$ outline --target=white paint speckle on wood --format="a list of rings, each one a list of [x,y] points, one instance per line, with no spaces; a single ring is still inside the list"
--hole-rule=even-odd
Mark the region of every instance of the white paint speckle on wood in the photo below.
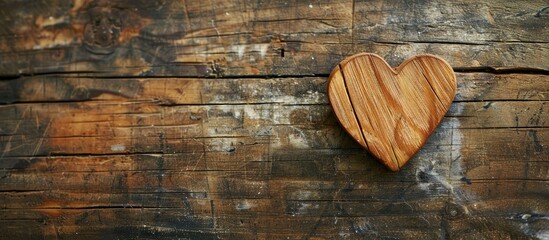
[[[293,126],[290,127],[296,131],[297,131],[297,133],[288,135],[288,140],[291,145],[296,148],[309,148],[309,143],[305,134],[302,130]]]
[[[231,47],[231,51],[235,53],[237,53],[238,58],[242,58],[243,57],[246,50],[246,45],[234,45]]]
[[[258,52],[261,57],[261,58],[265,58],[267,50],[268,50],[269,44],[255,44],[253,48],[253,51]]]
[[[537,232],[535,236],[537,236],[535,237],[541,240],[549,240],[549,230],[543,230],[538,232]]]
[[[111,151],[116,152],[122,152],[126,150],[126,146],[122,144],[116,144],[111,146]]]
[[[237,210],[241,211],[244,210],[248,210],[256,206],[254,205],[256,204],[250,203],[246,200],[243,200],[243,201],[237,204],[236,209]]]

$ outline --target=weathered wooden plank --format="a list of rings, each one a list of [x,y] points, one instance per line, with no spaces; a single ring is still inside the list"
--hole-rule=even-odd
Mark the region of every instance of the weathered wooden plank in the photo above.
[[[200,171],[206,170],[206,163],[202,160],[204,157],[204,152],[198,152],[194,153],[162,154],[141,154],[90,156],[67,156],[33,157],[11,158],[7,157],[0,163],[1,169],[12,169],[18,171],[53,172],[83,172],[135,171],[160,170]],[[70,165],[71,167],[64,167]]]
[[[327,103],[326,94],[326,78],[315,77],[265,79],[256,78],[248,79],[228,79],[164,78],[143,78],[139,79],[131,78],[114,79],[104,78],[81,78],[57,76],[42,76],[38,77],[27,77],[15,80],[0,82],[1,103],[24,102],[77,101],[94,100],[154,100],[163,105],[178,104],[231,104],[264,103],[310,104]]]
[[[549,78],[547,75],[519,74],[498,74],[476,73],[456,73],[458,82],[458,86],[455,99],[457,101],[494,101],[498,100],[502,101],[519,100],[548,100],[549,82]]]
[[[301,217],[280,215],[275,217],[269,216],[241,216],[239,220],[235,221],[231,218],[221,217],[215,222],[197,217],[182,216],[182,212],[160,209],[105,209],[103,210],[76,210],[54,212],[61,217],[54,220],[47,220],[47,224],[56,226],[57,232],[47,228],[32,228],[31,233],[38,235],[45,235],[51,237],[64,236],[77,233],[83,237],[87,235],[115,236],[124,233],[126,237],[134,236],[138,237],[165,237],[184,236],[194,233],[193,237],[222,236],[226,237],[232,234],[241,234],[248,233],[247,237],[280,235],[298,237],[324,236],[329,238],[338,237],[377,237],[381,236],[390,237],[421,236],[430,238],[448,234],[446,237],[489,237],[520,238],[525,236],[542,238],[547,220],[532,220],[528,217],[523,220],[520,214],[515,216],[481,216],[464,218],[460,215],[443,218],[431,215],[383,216],[373,216],[369,215],[343,218],[339,217]],[[159,214],[166,215],[179,220],[175,222],[158,222],[154,224],[139,224]],[[46,214],[54,214],[43,210],[27,210],[21,214],[42,216]],[[394,224],[390,224],[397,219],[406,219],[408,224],[401,224],[398,230],[394,229]],[[110,222],[118,216],[130,220],[123,225]],[[70,224],[75,222],[86,223],[88,226]],[[23,234],[21,229],[13,228],[18,234]],[[205,227],[215,225],[214,229]]]
[[[531,211],[546,212],[549,207],[545,201],[537,201],[537,198],[516,198],[516,193],[497,189],[508,187],[496,182],[467,184],[463,183],[455,185],[474,192],[474,199],[469,199],[467,205],[441,204],[437,201],[421,203],[405,198],[393,202],[391,197],[387,197],[387,202],[383,203],[376,199],[369,200],[367,195],[360,200],[348,201],[344,193],[355,190],[354,188],[346,191],[332,191],[331,201],[306,201],[319,195],[310,194],[311,189],[297,187],[296,182],[288,182],[295,186],[295,191],[302,191],[289,201],[236,199],[230,200],[214,200],[217,213],[225,213],[217,216],[216,229],[221,231],[230,229],[234,232],[246,229],[256,229],[258,233],[268,234],[272,231],[288,234],[303,234],[303,226],[316,223],[321,219],[329,222],[323,222],[319,231],[329,235],[349,228],[350,221],[367,220],[369,230],[386,232],[395,231],[391,226],[385,226],[383,222],[405,217],[428,223],[429,229],[433,230],[434,225],[438,228],[442,219],[448,226],[447,233],[457,237],[463,234],[459,229],[464,225],[469,227],[468,231],[479,232],[493,231],[499,234],[513,234],[510,236],[519,236],[542,233],[545,216]],[[208,200],[191,200],[182,207],[176,208],[172,205],[165,205],[166,195],[181,196],[177,194],[165,193],[156,193],[148,196],[140,194],[130,197],[137,205],[127,206],[123,209],[100,209],[94,210],[62,209],[69,206],[61,205],[59,209],[25,209],[2,211],[3,219],[27,219],[31,220],[42,219],[49,225],[54,224],[75,227],[82,230],[66,230],[71,233],[99,228],[105,231],[115,231],[127,226],[138,226],[131,221],[145,221],[151,218],[151,212],[178,216],[183,212],[185,217],[194,214],[193,219],[209,217]],[[525,196],[531,196],[535,192],[543,194],[544,183],[535,182],[528,188],[521,187],[511,188]],[[111,213],[129,220],[126,225],[113,224],[108,228],[103,228]],[[427,217],[430,211],[444,211],[444,219]],[[147,202],[148,198],[155,198],[158,205],[151,208],[138,204]],[[70,224],[81,222],[74,219],[84,219],[89,227],[81,228]],[[411,222],[410,225],[400,226],[406,230],[410,228],[417,230],[417,222]],[[532,224],[532,232],[521,233],[525,224]],[[111,203],[104,195],[99,195],[98,199],[104,196],[99,202]],[[89,199],[80,195],[71,195],[81,200]],[[172,199],[176,206],[181,206],[182,202]],[[271,207],[269,211],[263,213],[264,205]],[[516,186],[524,185],[524,182],[515,181]],[[416,211],[426,214],[415,217]],[[51,203],[48,207],[57,207],[56,203]],[[345,232],[352,236],[359,233]],[[161,226],[169,223],[159,222]],[[212,232],[209,228],[203,232]],[[371,184],[365,183],[361,186],[367,186]],[[358,192],[356,196],[365,195]],[[119,196],[127,198],[128,194]],[[90,196],[92,202],[97,200]],[[190,230],[188,225],[185,229]],[[259,212],[255,212],[256,207]]]
[[[153,103],[145,102],[87,102],[81,103],[19,104],[0,107],[1,118],[4,123],[0,140],[3,156],[24,156],[58,154],[102,154],[136,152],[148,152],[165,153],[203,151],[204,147],[212,151],[233,151],[241,145],[270,145],[275,148],[331,148],[345,146],[354,146],[335,121],[328,105],[296,105],[292,106],[272,104],[262,105],[186,105],[166,107]],[[532,101],[520,102],[494,103],[455,103],[439,130],[442,134],[451,132],[453,128],[527,128],[546,127],[547,111],[544,111],[545,102]],[[542,137],[545,131],[543,128],[539,130]],[[484,135],[490,130],[480,130]],[[531,129],[533,135],[538,130]],[[490,138],[489,134],[483,138]]]
[[[121,162],[119,157],[45,157],[28,160],[24,158],[5,158],[2,166],[5,170],[2,177],[4,185],[1,190],[44,191],[51,189],[78,191],[84,187],[86,192],[146,192],[154,186],[161,187],[162,191],[219,194],[232,198],[261,198],[268,197],[273,185],[269,179],[278,179],[290,182],[295,179],[306,180],[321,179],[331,181],[343,181],[349,178],[354,178],[356,182],[364,181],[380,183],[379,190],[386,191],[391,182],[419,182],[420,186],[433,190],[432,194],[447,194],[454,182],[474,183],[488,179],[492,181],[501,180],[547,180],[547,149],[530,149],[532,143],[516,146],[507,143],[521,141],[528,136],[528,131],[522,131],[518,135],[515,130],[503,131],[496,129],[483,132],[472,128],[473,137],[461,139],[461,144],[447,147],[438,143],[424,149],[412,160],[411,167],[403,170],[403,174],[395,175],[379,172],[379,166],[368,157],[358,151],[354,154],[344,153],[336,153],[332,150],[321,151],[311,150],[271,149],[271,153],[267,154],[262,146],[263,153],[250,155],[246,148],[238,148],[232,153],[222,153],[206,154],[204,158],[202,154],[154,155],[136,155]],[[531,153],[522,161],[516,162],[517,153]],[[477,136],[490,136],[487,132],[498,132],[497,136],[506,140],[499,140],[493,137],[485,138]],[[452,156],[450,148],[461,148],[458,156]],[[546,142],[546,131],[538,131],[541,140]],[[311,161],[302,158],[307,155],[313,155],[317,158]],[[136,169],[129,167],[139,165],[144,168]],[[263,154],[265,159],[254,158]],[[206,184],[220,188],[211,189]],[[370,188],[367,192],[377,195]],[[447,168],[451,163],[452,167],[449,173]],[[94,167],[101,164],[103,169]],[[122,165],[110,167],[115,163]],[[111,167],[114,171],[105,171]],[[299,189],[308,189],[302,185]],[[484,149],[489,144],[492,148]],[[319,187],[312,184],[310,188]],[[89,164],[80,165],[83,161]],[[363,193],[357,196],[368,196]],[[491,152],[499,152],[498,156]],[[393,191],[398,193],[403,189]],[[38,170],[41,174],[35,175]]]
[[[139,79],[133,78],[110,79],[106,78],[82,78],[58,76],[36,76],[7,81],[0,81],[0,103],[79,101],[96,100],[109,101],[130,100],[153,100],[157,103],[167,105],[176,104],[232,104],[263,103],[297,104],[327,104],[326,87],[327,78],[321,77],[286,78],[262,79],[217,79],[143,78]],[[549,75],[523,74],[457,73],[458,85],[456,101],[549,100]]]
[[[5,9],[0,20],[5,23],[0,33],[1,69],[2,76],[59,72],[78,72],[96,75],[215,76],[267,75],[299,75],[328,74],[335,65],[346,56],[362,51],[376,52],[394,65],[420,52],[441,55],[455,67],[490,66],[494,67],[547,69],[548,50],[545,36],[539,33],[548,26],[542,19],[546,16],[542,2],[512,3],[501,1],[473,4],[462,1],[455,2],[435,1],[408,4],[404,3],[333,1],[310,3],[297,1],[285,2],[243,2],[239,1],[138,3],[131,1],[80,1],[73,3],[40,1],[32,4],[14,1],[5,1],[0,8]]]
[[[532,1],[527,3],[494,1],[489,1],[480,3],[435,1],[427,3],[421,2],[406,3],[402,2],[379,2],[371,3],[367,1],[357,1],[355,7],[355,21],[358,28],[365,30],[354,33],[357,39],[369,39],[378,40],[399,38],[403,41],[430,41],[470,43],[470,44],[493,41],[512,42],[528,41],[546,43],[546,37],[532,30],[541,29],[547,26],[546,22],[541,21],[545,3]],[[385,25],[375,25],[380,22],[384,22],[393,25],[389,28]],[[516,32],[515,29],[524,29],[524,32]],[[447,32],[448,28],[454,31]],[[406,14],[394,14],[396,12]],[[415,20],[410,23],[410,19]],[[468,38],[463,39],[464,35]]]
[[[535,199],[546,198],[547,189],[545,184],[542,183],[534,185],[526,184],[529,190],[518,190],[524,187],[525,183],[517,181],[510,184],[502,189],[501,184],[493,183],[483,187],[487,190],[491,190],[489,196],[484,195],[482,201],[474,200],[470,203],[460,207],[452,208],[455,212],[455,216],[451,217],[444,225],[450,238],[480,238],[484,237],[507,238],[521,238],[544,239],[547,233],[547,214],[549,207],[547,201],[540,201]],[[518,199],[516,196],[526,196],[533,196],[530,199],[522,197]],[[539,195],[533,195],[529,192],[537,191]],[[512,189],[511,193],[507,192]]]
[[[1,191],[39,191],[51,189],[60,189],[74,191],[101,192],[147,192],[151,189],[159,188],[159,191],[186,192],[195,192],[202,193],[208,191],[207,180],[207,174],[198,172],[189,174],[184,172],[177,174],[172,173],[168,174],[158,171],[150,170],[145,172],[126,172],[119,174],[114,174],[111,172],[84,173],[86,174],[72,172],[37,175],[31,173],[11,174],[4,176]],[[167,176],[166,180],[163,176]]]
[[[389,52],[389,56],[382,56],[393,64],[397,64],[415,53],[422,52],[434,53],[443,56],[455,67],[494,66],[512,66],[528,68],[542,65],[545,60],[537,59],[525,60],[525,56],[530,55],[534,57],[536,52],[542,56],[549,54],[546,35],[538,33],[547,27],[547,21],[541,20],[545,17],[546,3],[534,1],[526,2],[489,1],[478,3],[459,1],[448,2],[444,1],[414,2],[357,1],[354,6],[354,18],[353,39],[355,43],[368,43],[373,42],[375,46],[357,45],[356,51]],[[522,45],[521,42],[528,42],[532,45]]]
[[[7,35],[2,59],[11,58],[12,62],[2,61],[3,73],[22,73],[58,71],[90,71],[118,75],[183,75],[187,76],[273,74],[269,69],[276,66],[282,73],[285,67],[309,69],[294,64],[293,58],[282,58],[281,48],[286,48],[286,57],[299,52],[304,52],[299,58],[304,59],[308,50],[292,37],[302,40],[315,38],[322,42],[337,42],[332,36],[343,38],[352,24],[352,2],[319,2],[316,11],[306,3],[296,2],[256,2],[225,1],[211,2],[165,2],[151,6],[130,1],[99,2],[95,1],[84,1],[73,5],[40,3],[34,6],[49,5],[48,8],[25,8],[23,4],[12,4],[13,11],[7,14],[6,22],[12,22],[11,17],[19,15],[38,16],[34,19],[23,19],[13,24],[14,28],[6,28],[3,35]],[[29,28],[37,24],[41,30],[38,38]],[[287,47],[282,41],[287,38],[292,43]],[[54,64],[47,64],[48,60],[54,60]],[[329,8],[322,11],[320,5]],[[231,68],[223,67],[230,62]]]
[[[268,236],[273,232],[287,236],[294,234],[301,236],[305,234],[302,228],[314,229],[315,219],[330,219],[330,222],[322,222],[318,231],[312,231],[312,235],[334,236],[338,232],[357,237],[367,234],[394,234],[412,231],[416,234],[431,232],[441,226],[440,220],[428,218],[422,214],[416,219],[410,216],[415,212],[428,213],[433,211],[434,216],[445,209],[445,194],[439,195],[440,199],[433,198],[431,194],[439,191],[430,182],[444,181],[444,179],[418,176],[419,182],[412,182],[408,185],[396,182],[391,185],[369,181],[360,181],[359,175],[345,175],[346,180],[340,183],[320,182],[296,182],[294,178],[276,180],[270,184],[268,198],[253,200],[240,189],[229,195],[215,194],[215,190],[209,190],[210,194],[161,192],[140,194],[136,190],[113,195],[111,190],[99,195],[91,193],[84,195],[78,193],[59,195],[55,192],[30,192],[31,195],[42,196],[43,201],[21,193],[3,193],[3,199],[13,199],[4,197],[8,194],[23,196],[21,203],[30,202],[31,206],[35,204],[54,209],[22,210],[11,209],[4,212],[2,219],[44,219],[48,225],[68,226],[59,231],[68,234],[87,232],[92,235],[105,234],[121,234],[124,228],[131,228],[139,232],[135,227],[145,223],[154,221],[162,228],[169,224],[169,229],[189,228],[188,224],[180,225],[182,221],[166,222],[142,212],[150,209],[139,209],[148,206],[159,209],[151,209],[161,215],[189,216],[190,208],[198,216],[209,217],[210,212],[207,198],[214,198],[215,210],[216,231],[206,227],[199,236],[225,230],[232,233],[253,229],[260,234]],[[516,195],[529,196],[544,195],[547,191],[547,184],[538,181],[532,182],[516,181],[514,187],[503,182],[478,182],[474,180],[470,185],[460,180],[449,181],[438,186],[444,188],[451,186],[445,193],[451,193],[469,209],[470,213],[459,212],[450,222],[450,227],[442,232],[451,230],[450,234],[460,234],[463,230],[454,222],[483,223],[488,218],[492,224],[481,227],[485,231],[492,231],[496,234],[513,234],[510,236],[524,236],[519,231],[522,222],[514,215],[504,214],[493,216],[500,210],[498,206],[507,206],[509,211],[527,214],[533,211],[546,213],[548,206],[546,202],[538,201],[539,197],[520,199],[516,199]],[[135,219],[139,218],[139,222],[128,221],[123,225],[107,222],[114,217],[105,207],[117,204],[128,210],[117,210],[114,218]],[[394,221],[409,217],[415,227],[400,226],[397,231],[392,227],[383,226],[386,221]],[[78,210],[62,209],[70,207],[97,207],[98,210]],[[429,225],[423,230],[417,230],[417,221],[425,221]],[[541,234],[543,228],[534,227],[532,234]],[[182,232],[172,233],[163,236],[181,236]],[[74,219],[86,219],[86,227],[81,226],[82,222]],[[222,200],[228,196],[235,196],[239,199]],[[140,212],[126,213],[119,211],[129,211],[133,208]],[[368,220],[369,224],[359,227],[363,220]],[[40,234],[48,228],[35,228]],[[252,214],[254,207],[259,210],[256,215]],[[234,183],[248,185],[237,179]],[[181,202],[181,199],[188,199],[189,203]],[[263,213],[261,209],[269,209],[268,213]],[[165,175],[174,174],[168,170]],[[227,191],[236,190],[230,186]],[[289,220],[293,227],[286,225]],[[17,201],[4,201],[11,204]],[[388,215],[393,217],[384,221]],[[389,180],[395,176],[386,176]],[[282,215],[271,215],[277,212]],[[183,205],[180,209],[174,207]],[[292,219],[284,218],[290,215]],[[194,223],[197,217],[192,217]],[[308,216],[314,216],[311,220]]]
[[[191,208],[195,214],[204,215],[211,215],[210,200],[207,193],[191,192],[160,192],[140,193],[136,192],[131,194],[109,192],[105,193],[91,192],[80,192],[56,190],[48,191],[8,192],[1,192],[2,198],[6,200],[2,204],[2,208],[15,209],[55,209],[64,210],[108,207],[115,208],[171,208],[178,209]],[[259,204],[271,201],[268,199],[251,199],[247,201]],[[237,202],[231,200],[226,202]],[[222,201],[221,198],[215,201]]]
[[[504,218],[502,217],[475,217],[450,221],[444,225],[447,226],[447,238],[472,239],[486,238],[503,239],[547,239],[547,225],[549,221],[544,217],[538,220],[533,220],[533,222],[522,222],[520,215],[518,216],[520,217],[512,216]]]
[[[4,205],[5,208],[12,209],[15,213],[4,212],[4,220],[17,217],[26,218],[30,220],[38,218],[56,220],[46,215],[38,217],[34,215],[24,216],[24,212],[30,210],[37,212],[41,211],[46,213],[50,211],[68,212],[89,209],[124,209],[171,210],[175,212],[181,212],[186,211],[190,214],[205,217],[212,217],[212,203],[220,218],[238,217],[276,216],[311,217],[357,217],[364,216],[409,215],[413,216],[419,213],[436,215],[446,207],[443,197],[424,196],[420,197],[412,195],[410,199],[407,193],[402,195],[403,199],[375,199],[369,195],[362,198],[344,199],[345,195],[339,195],[340,191],[333,189],[329,192],[324,193],[330,198],[322,199],[291,199],[287,196],[282,199],[273,193],[273,199],[262,199],[218,198],[214,196],[210,199],[197,199],[188,194],[168,192],[158,193],[115,193],[111,194],[99,193],[71,193],[54,191],[35,194],[31,192],[25,193],[2,193],[2,197],[7,200],[12,200]],[[277,194],[289,196],[294,192],[285,191]],[[366,192],[365,189],[356,193],[355,197]],[[499,199],[495,201],[506,202],[510,199]],[[307,194],[309,198],[315,198],[311,194]],[[522,199],[517,202],[527,202]],[[301,190],[305,193],[309,190]]]
[[[440,237],[440,232],[433,232],[432,226],[440,226],[440,218],[428,215],[420,216],[399,216],[359,217],[346,219],[329,217],[330,218],[306,217],[298,218],[290,216],[277,216],[274,222],[270,216],[260,216],[256,218],[244,217],[236,221],[222,217],[218,221],[213,223],[215,229],[195,229],[196,223],[188,223],[192,219],[182,218],[181,214],[165,211],[154,211],[159,214],[181,219],[175,223],[158,222],[154,224],[142,224],[137,219],[141,216],[143,220],[153,215],[153,211],[128,210],[124,210],[89,210],[65,213],[69,223],[74,218],[80,218],[89,226],[67,224],[63,225],[56,225],[57,231],[32,232],[36,235],[50,237],[60,237],[89,238],[89,235],[96,236],[114,237],[122,234],[126,237],[133,238],[168,238],[181,237],[206,239],[215,238],[228,238],[242,234],[248,238],[261,237],[271,238],[275,236],[293,239],[311,238],[317,236],[329,238],[346,237],[354,236],[356,238],[382,236],[400,238],[407,236],[434,238]],[[389,224],[399,218],[407,219],[408,224],[403,224],[402,230],[393,230]],[[113,216],[131,219],[134,225],[123,225],[112,223]],[[106,224],[96,225],[101,219]],[[337,227],[334,222],[340,222]],[[198,222],[202,219],[194,219]]]
[[[182,229],[177,231],[178,235],[189,238],[206,237],[210,234],[212,237],[216,234],[211,230],[214,226],[214,222],[211,216],[203,217],[195,215],[187,210],[181,209],[174,211],[169,209],[133,208],[123,209],[115,209],[89,209],[79,210],[79,209],[64,211],[65,210],[52,209],[13,211],[0,211],[1,218],[8,220],[13,218],[22,219],[42,219],[46,224],[55,225],[52,233],[49,228],[42,228],[42,234],[48,237],[60,237],[72,235],[76,236],[83,235],[82,238],[89,238],[91,233],[95,236],[109,237],[125,235],[139,237],[141,233],[146,237],[150,238],[157,234],[161,235],[163,229]],[[174,221],[168,221],[160,220],[160,216],[164,216]],[[158,219],[154,224],[148,221]],[[124,218],[124,222],[119,220]]]

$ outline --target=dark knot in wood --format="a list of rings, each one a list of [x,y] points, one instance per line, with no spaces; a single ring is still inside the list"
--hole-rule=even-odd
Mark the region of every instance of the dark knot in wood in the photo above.
[[[54,60],[58,61],[64,59],[65,55],[65,51],[62,49],[58,49],[54,50],[51,54],[51,59]]]
[[[448,219],[455,219],[459,218],[464,214],[461,206],[457,204],[452,202],[448,202],[445,209],[445,215],[446,215]]]
[[[71,93],[71,99],[74,100],[85,100],[90,98],[90,92],[87,87],[81,86],[76,86]]]
[[[115,47],[118,45],[118,40],[120,32],[120,22],[116,14],[112,14],[110,11],[100,10],[94,10],[90,12],[90,22],[85,26],[84,35],[84,42],[86,49],[93,53],[100,54],[109,54],[113,52]]]

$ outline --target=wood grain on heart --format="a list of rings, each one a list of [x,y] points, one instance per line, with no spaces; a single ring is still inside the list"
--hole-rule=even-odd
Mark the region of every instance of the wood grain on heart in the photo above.
[[[442,59],[432,55],[417,55],[407,60],[394,70],[378,55],[367,53],[352,56],[342,61],[332,72],[329,78],[328,93],[331,105],[339,121],[348,133],[383,164],[393,171],[399,171],[421,147],[436,128],[448,110],[454,98],[456,89],[456,77],[450,65]]]

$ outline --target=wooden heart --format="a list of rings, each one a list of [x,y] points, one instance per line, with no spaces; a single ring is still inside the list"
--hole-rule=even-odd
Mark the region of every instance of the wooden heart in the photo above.
[[[366,149],[382,163],[392,171],[399,171],[421,147],[439,124],[448,110],[455,95],[456,87],[456,77],[450,65],[441,58],[431,55],[417,55],[405,61],[398,67],[393,69],[379,55],[368,53],[362,53],[350,57],[342,61],[332,72],[329,78],[328,93],[331,105],[339,121],[345,129],[362,147]]]

